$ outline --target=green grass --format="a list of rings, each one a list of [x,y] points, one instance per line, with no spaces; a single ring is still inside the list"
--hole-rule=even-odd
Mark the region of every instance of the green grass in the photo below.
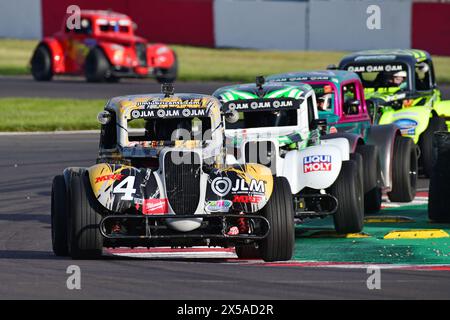
[[[28,64],[30,60],[32,53],[38,41],[30,40],[1,39],[0,39],[0,75],[19,75],[28,74],[29,72]]]
[[[35,98],[0,98],[0,113],[2,117],[2,121],[0,121],[0,131],[50,131],[73,130],[80,130],[99,129],[100,127],[96,119],[98,114],[103,108],[107,100],[81,100],[59,99]]]
[[[177,53],[180,62],[179,79],[185,81],[254,81],[255,75],[266,75],[291,71],[322,69],[332,63],[337,64],[346,52],[286,51],[271,51],[235,49],[215,49],[174,45],[173,47]],[[29,40],[0,39],[0,75],[20,75],[29,73],[28,64],[37,41]],[[450,83],[450,57],[434,57],[434,61],[437,75],[438,83]]]
[[[291,71],[295,71],[317,69],[325,69],[327,65],[332,63],[337,64],[345,52],[331,52],[273,51],[243,50],[237,49],[215,49],[180,46],[174,46],[180,61],[180,80],[184,80],[188,81],[193,80],[207,81],[211,80],[232,81],[254,81],[256,75],[266,75]]]

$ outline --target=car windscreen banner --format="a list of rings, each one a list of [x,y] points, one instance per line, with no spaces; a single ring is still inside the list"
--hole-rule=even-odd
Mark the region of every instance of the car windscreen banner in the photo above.
[[[166,108],[162,109],[135,109],[130,112],[130,119],[139,119],[160,118],[187,118],[206,117],[208,114],[207,109],[203,108]]]
[[[383,72],[392,72],[407,71],[407,69],[405,65],[400,63],[383,63],[385,64],[379,63],[370,63],[366,64],[352,64],[348,65],[345,67],[347,71],[358,73],[362,73]]]
[[[228,102],[223,105],[222,110],[226,112],[232,111],[234,110],[240,112],[265,111],[290,110],[299,108],[301,100],[292,98],[285,98],[281,99],[279,98],[275,99],[266,98],[262,99],[258,99],[236,100]]]

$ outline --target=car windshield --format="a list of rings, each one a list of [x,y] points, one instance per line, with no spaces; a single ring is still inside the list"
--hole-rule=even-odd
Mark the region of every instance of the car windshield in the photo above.
[[[331,113],[334,109],[335,95],[335,90],[334,86],[333,86],[328,83],[307,83],[310,84],[313,89],[315,93],[318,110],[319,111],[331,111]]]
[[[182,118],[160,118],[136,119],[128,121],[128,129],[129,127],[128,139],[130,142],[137,141],[145,142],[146,141],[169,141],[186,140],[207,141],[211,140],[211,119],[208,117],[184,117]]]
[[[347,70],[357,73],[362,81],[364,88],[369,88],[377,90],[383,88],[390,90],[407,89],[409,86],[409,80],[408,69],[406,65],[402,63],[376,63],[372,64],[360,64],[348,65],[346,66]]]
[[[97,22],[99,26],[99,29],[103,32],[114,32],[127,33],[130,31],[130,27],[127,25],[122,24],[115,21],[111,21],[109,22],[102,19]]]

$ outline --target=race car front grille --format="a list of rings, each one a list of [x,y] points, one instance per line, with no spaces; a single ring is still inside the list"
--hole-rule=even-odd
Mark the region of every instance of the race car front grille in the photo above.
[[[178,215],[187,215],[194,214],[199,203],[200,197],[200,183],[201,169],[200,156],[196,153],[171,152],[166,153],[164,160],[164,170],[167,196],[169,203],[173,211]]]
[[[273,174],[277,173],[276,172],[276,149],[274,144],[270,141],[250,141],[245,144],[245,163],[258,163],[266,166],[270,168]]]
[[[147,67],[147,62],[146,45],[143,43],[136,43],[135,47],[136,51],[136,55],[138,60],[139,66]]]

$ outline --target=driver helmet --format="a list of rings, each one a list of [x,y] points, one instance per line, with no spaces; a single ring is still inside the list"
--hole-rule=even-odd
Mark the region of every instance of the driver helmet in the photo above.
[[[429,65],[427,63],[423,62],[421,63],[419,63],[416,67],[417,72],[423,74],[427,73],[430,69]]]
[[[393,77],[401,77],[406,78],[407,76],[407,75],[406,71],[400,71],[395,73],[394,72]]]

